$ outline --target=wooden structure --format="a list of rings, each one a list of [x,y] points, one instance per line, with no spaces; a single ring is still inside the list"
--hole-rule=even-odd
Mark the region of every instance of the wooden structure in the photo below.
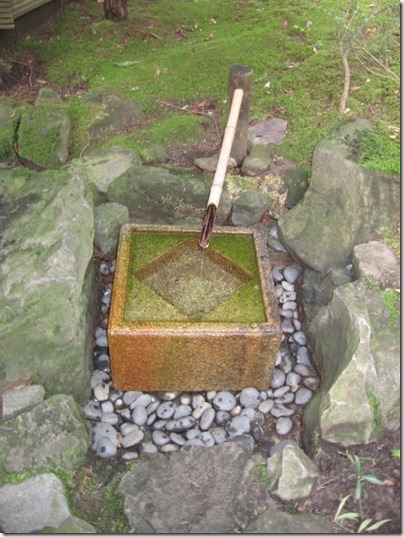
[[[54,2],[54,0],[0,0],[0,30],[12,30],[16,27],[15,21],[20,17],[27,14],[48,3]]]

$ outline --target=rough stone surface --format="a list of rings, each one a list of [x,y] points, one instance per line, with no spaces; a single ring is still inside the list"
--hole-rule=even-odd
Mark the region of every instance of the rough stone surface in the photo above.
[[[59,97],[53,92],[48,90],[47,92],[41,93],[34,106],[28,106],[23,109],[17,134],[18,138],[19,153],[18,154],[21,161],[27,166],[34,169],[39,170],[60,168],[66,162],[68,155],[68,147],[70,131],[70,121]]]
[[[283,174],[284,178],[287,184],[287,195],[285,200],[285,204],[289,209],[293,207],[303,198],[306,191],[309,185],[309,178],[307,173],[304,169],[298,168],[286,170]]]
[[[219,154],[211,157],[203,157],[195,159],[194,163],[201,169],[208,172],[215,172],[219,158]],[[236,167],[237,165],[236,161],[231,157],[229,157],[227,167],[228,170]]]
[[[400,288],[400,264],[394,252],[386,245],[378,241],[371,241],[365,244],[360,244],[354,247],[353,252],[353,266],[358,277],[370,278],[378,283],[380,287],[384,288],[388,287],[393,288]]]
[[[72,178],[64,171],[31,172],[25,169],[18,168],[12,171],[0,170],[0,180],[4,185],[6,202],[3,207],[2,218],[3,229],[0,243],[1,255],[0,276],[0,309],[1,313],[0,338],[2,342],[0,353],[0,391],[25,382],[33,376],[51,393],[72,393],[79,401],[86,402],[90,394],[90,378],[93,316],[97,299],[96,275],[93,260],[93,211],[85,185],[79,177]]]
[[[2,394],[2,417],[4,421],[12,418],[20,414],[25,411],[31,410],[36,405],[42,402],[44,398],[45,392],[44,388],[39,385],[32,385],[9,391]],[[1,420],[1,414],[0,416],[0,422]]]
[[[313,157],[311,182],[303,200],[278,220],[278,232],[281,242],[295,259],[315,270],[323,273],[332,266],[344,266],[350,262],[354,246],[382,236],[391,226],[400,209],[400,185],[397,178],[363,169],[358,163],[353,160],[351,145],[357,141],[359,131],[370,128],[368,123],[357,120],[332,131],[329,136],[316,146]],[[313,244],[317,253],[313,256]]]
[[[185,171],[178,168],[170,168],[147,166],[133,166],[109,185],[107,194],[109,201],[120,203],[127,206],[132,217],[144,222],[166,224],[179,224],[185,222],[196,224],[200,224],[202,219],[211,185],[211,177],[198,175],[190,171]],[[219,225],[224,223],[231,209],[230,198],[225,185],[221,198],[215,222]]]
[[[7,484],[0,488],[0,526],[6,533],[28,533],[39,532],[45,528],[57,528],[71,516],[64,493],[63,486],[59,479],[54,474],[40,474],[15,485]]]
[[[103,256],[115,255],[116,253],[121,225],[129,222],[129,213],[126,206],[116,203],[104,203],[94,208],[94,242]]]
[[[259,481],[256,466],[263,463],[261,456],[249,452],[232,441],[210,448],[195,446],[184,448],[168,457],[161,454],[140,461],[134,470],[124,476],[117,490],[124,496],[124,508],[132,533],[231,533],[238,525],[247,523],[251,518],[255,510],[268,504],[268,493]]]
[[[115,146],[111,146],[94,151],[83,157],[72,160],[68,166],[69,173],[73,175],[77,175],[89,183],[94,184],[98,191],[103,194],[106,194],[109,184],[124,173],[133,166],[142,164],[136,153],[128,149]]]
[[[259,143],[253,145],[248,156],[244,160],[241,169],[242,174],[253,177],[261,174],[268,170],[272,164],[273,150],[270,145],[264,145]]]
[[[124,132],[128,129],[132,129],[142,116],[139,104],[133,101],[126,101],[122,99],[115,93],[108,91],[96,91],[94,92],[89,92],[83,96],[83,102],[92,108],[94,120],[88,131],[91,140],[104,139],[111,135]]]
[[[68,534],[72,534],[77,535],[89,533],[97,533],[96,529],[90,524],[84,520],[74,516],[71,516],[61,523],[57,529],[56,527],[54,533]]]
[[[304,416],[304,439],[306,447],[309,452],[315,448],[319,438],[346,446],[353,444],[365,444],[376,439],[381,432],[396,430],[400,425],[400,351],[399,318],[392,317],[385,304],[381,290],[368,287],[367,283],[360,280],[356,281],[339,287],[334,291],[332,299],[328,306],[321,308],[309,326],[309,336],[314,352],[314,360],[322,381],[321,386],[305,409]]]
[[[232,223],[236,226],[246,226],[256,224],[260,220],[262,216],[271,205],[273,203],[273,199],[271,195],[258,191],[245,191],[240,194],[238,199],[234,200],[233,204]]]
[[[279,118],[273,118],[271,119],[259,122],[248,128],[248,136],[255,144],[279,144],[286,136],[287,121]]]
[[[307,455],[298,446],[286,445],[281,451],[276,453],[269,458],[267,462],[267,470],[269,481],[269,490],[275,495],[286,501],[294,500],[308,496],[315,484],[320,471]]]
[[[307,535],[320,533],[325,534],[333,533],[331,527],[322,519],[317,515],[311,513],[295,514],[288,513],[284,511],[269,509],[257,517],[255,521],[251,523],[244,529],[242,533],[272,534],[276,534],[280,535],[284,534]]]
[[[0,467],[7,472],[20,472],[24,470],[37,470],[48,469],[50,465],[61,467],[65,470],[75,469],[82,465],[90,442],[81,408],[70,395],[56,395],[35,406],[32,410],[7,421],[0,425]]]

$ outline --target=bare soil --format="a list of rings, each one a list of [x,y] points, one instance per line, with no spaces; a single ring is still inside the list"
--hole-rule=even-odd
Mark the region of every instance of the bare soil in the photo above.
[[[322,516],[329,521],[335,533],[357,533],[359,522],[345,519],[342,526],[333,521],[340,502],[345,496],[350,495],[342,512],[351,512],[362,513],[361,519],[371,518],[372,523],[387,519],[374,533],[387,534],[401,534],[401,463],[400,458],[392,456],[391,450],[400,448],[400,430],[369,444],[345,447],[323,442],[321,449],[315,460],[320,470],[320,475],[316,487],[308,498],[294,503],[284,503],[285,510],[292,512],[313,512]],[[0,98],[10,97],[17,101],[34,101],[42,87],[51,87],[63,97],[76,92],[85,92],[87,88],[60,88],[48,83],[45,66],[33,56],[27,55],[13,61],[11,70],[4,78],[0,86]],[[196,146],[175,148],[170,155],[171,162],[178,165],[193,166],[195,157],[209,156],[219,151],[220,144],[215,127],[207,117],[206,122],[205,141]],[[361,477],[375,475],[383,484],[377,485],[362,481],[362,498],[360,503],[354,499],[356,483],[355,468],[347,454],[356,455],[361,459]],[[92,506],[87,504],[87,511],[93,511]]]

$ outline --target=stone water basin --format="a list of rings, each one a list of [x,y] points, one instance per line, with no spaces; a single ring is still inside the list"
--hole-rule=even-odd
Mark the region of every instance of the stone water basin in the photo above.
[[[239,390],[251,385],[262,390],[269,386],[282,335],[279,316],[274,293],[270,262],[264,237],[254,229],[221,227],[213,232],[210,249],[203,251],[198,246],[199,230],[157,226],[126,224],[121,228],[108,328],[108,336],[113,386],[116,390],[167,391]]]

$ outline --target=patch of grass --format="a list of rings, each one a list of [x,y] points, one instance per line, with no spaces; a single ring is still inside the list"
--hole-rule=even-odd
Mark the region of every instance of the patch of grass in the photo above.
[[[389,313],[389,321],[393,322],[400,320],[400,293],[396,290],[385,290],[382,294],[383,299],[387,309]]]
[[[348,99],[349,114],[340,115],[338,111],[339,98],[343,85],[343,72],[338,52],[338,39],[335,21],[335,10],[345,9],[337,0],[303,0],[297,3],[291,0],[275,3],[253,1],[235,4],[232,0],[187,1],[183,2],[157,0],[147,3],[128,0],[129,19],[121,24],[104,20],[103,5],[90,0],[68,4],[47,33],[24,37],[10,46],[10,54],[27,49],[45,62],[50,81],[71,90],[86,84],[90,90],[113,90],[126,99],[138,101],[146,119],[133,137],[119,138],[126,144],[144,139],[153,143],[180,144],[184,141],[194,143],[201,139],[200,119],[175,113],[159,104],[160,100],[172,101],[181,106],[211,99],[215,102],[215,116],[223,128],[227,112],[229,67],[239,63],[251,66],[255,70],[251,114],[251,118],[282,117],[288,120],[288,138],[276,148],[278,153],[310,169],[313,148],[340,118],[353,119],[359,116],[388,125],[399,125],[400,114],[395,87],[389,80],[371,76],[360,63],[351,58],[352,90]],[[80,134],[86,121],[81,116],[86,114],[74,97],[69,97],[74,127]],[[390,58],[391,67],[399,66],[399,47]],[[74,155],[87,143],[85,139],[75,143]],[[371,162],[376,167],[378,155]]]
[[[378,172],[396,176],[399,178],[400,174],[400,144],[398,140],[394,140],[379,132],[367,130],[362,133],[361,138],[362,154],[360,158],[360,163],[366,168]]]

